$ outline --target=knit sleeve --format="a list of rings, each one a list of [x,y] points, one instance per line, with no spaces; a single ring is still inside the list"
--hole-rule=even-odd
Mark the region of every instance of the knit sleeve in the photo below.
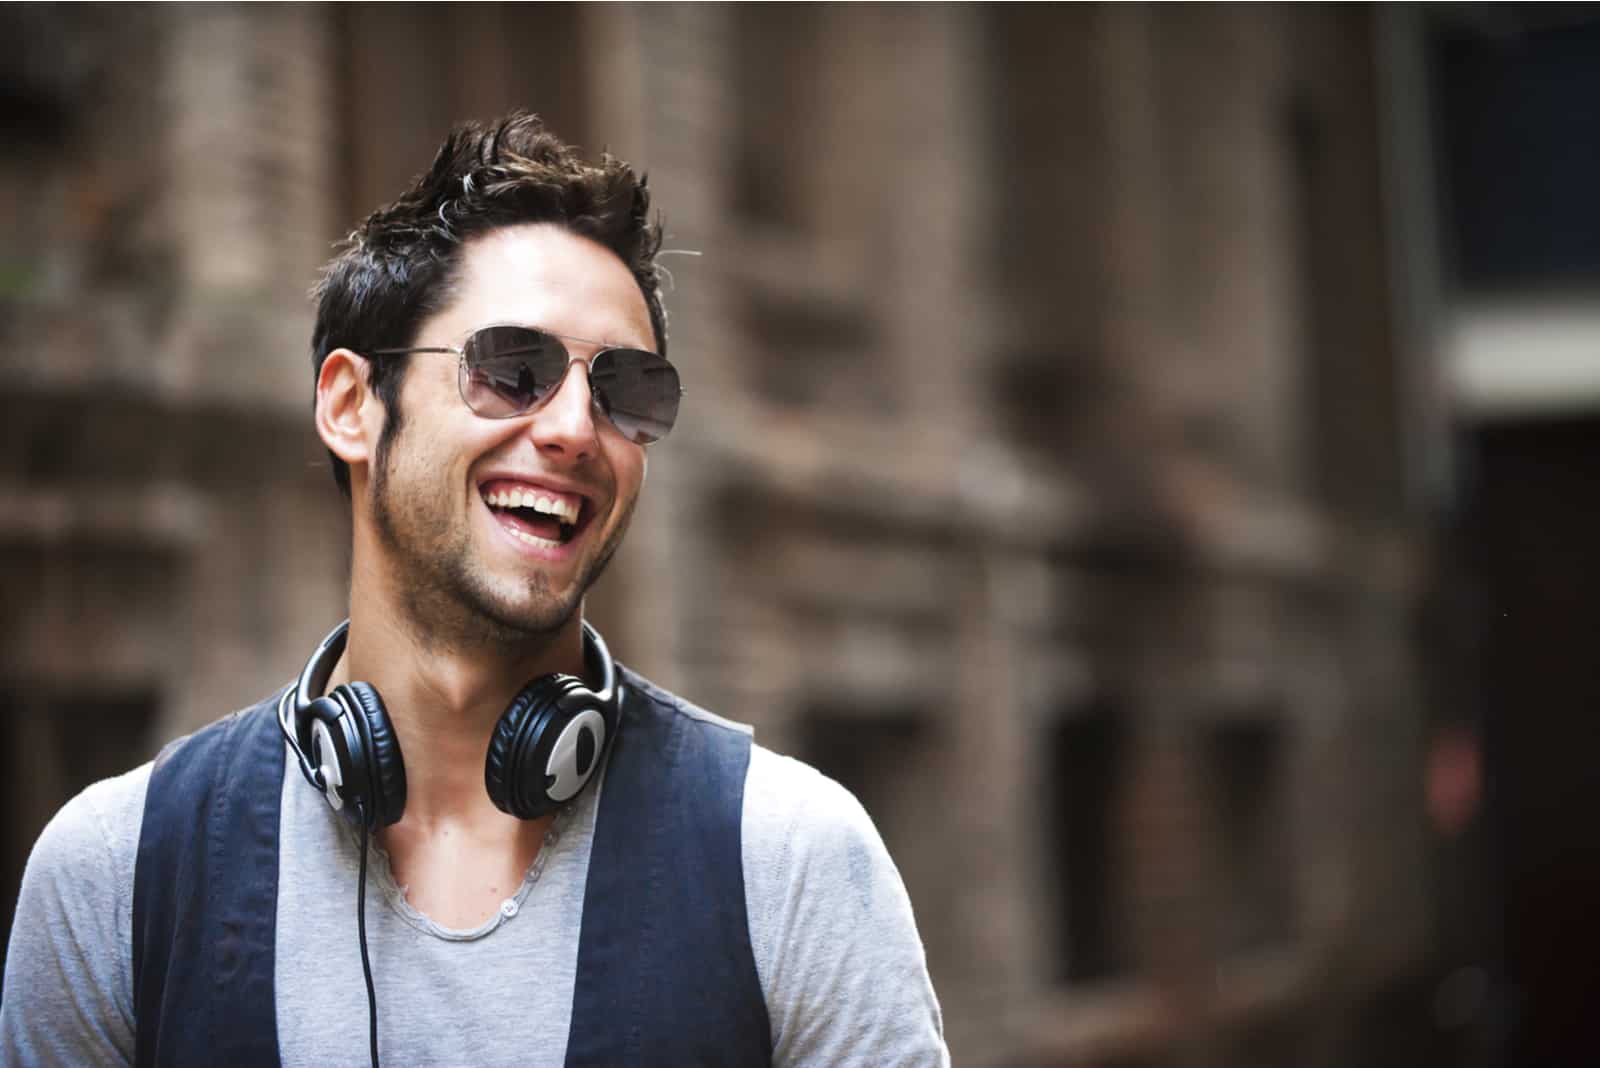
[[[944,1066],[949,1063],[940,1013],[906,889],[870,817],[850,792],[806,765],[755,746],[747,778],[743,824],[743,859],[752,946],[771,1021],[774,1065]]]
[[[26,865],[5,962],[3,994],[0,998],[0,1063],[36,1066],[131,1065],[134,1055],[134,1023],[131,981],[131,905],[138,832],[149,765],[120,777],[93,785],[64,806],[41,833]]]

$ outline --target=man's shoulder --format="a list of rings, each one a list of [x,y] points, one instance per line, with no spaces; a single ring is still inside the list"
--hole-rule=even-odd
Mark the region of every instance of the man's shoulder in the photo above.
[[[40,834],[28,863],[38,876],[70,883],[87,877],[106,878],[122,883],[131,879],[133,859],[137,851],[140,825],[152,764],[148,762],[125,773],[93,783],[67,802],[55,815]]]
[[[745,787],[744,831],[748,850],[781,854],[792,864],[818,849],[867,848],[879,853],[883,849],[878,831],[861,803],[847,788],[809,764],[758,745],[753,745]]]

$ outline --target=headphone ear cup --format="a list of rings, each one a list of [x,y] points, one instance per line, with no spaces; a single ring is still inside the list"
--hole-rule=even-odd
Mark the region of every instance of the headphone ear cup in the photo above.
[[[491,800],[501,810],[523,819],[535,819],[560,807],[546,792],[546,775],[541,755],[546,739],[552,734],[551,723],[555,718],[564,718],[559,700],[575,689],[584,689],[581,681],[572,676],[557,674],[536,679],[516,695],[496,724],[486,756],[485,785]]]
[[[404,812],[407,790],[405,770],[400,746],[381,699],[374,688],[365,682],[355,681],[337,688],[349,696],[349,703],[359,710],[358,727],[362,734],[366,760],[366,775],[370,788],[370,811],[367,816],[371,828],[376,829],[396,823]]]

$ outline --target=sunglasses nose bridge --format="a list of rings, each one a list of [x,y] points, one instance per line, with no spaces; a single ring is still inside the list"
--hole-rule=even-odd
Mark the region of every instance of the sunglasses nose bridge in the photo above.
[[[593,355],[586,359],[582,356],[574,354],[569,348],[566,352],[566,362],[561,378],[543,402],[547,404],[554,400],[556,396],[566,390],[569,382],[574,376],[574,367],[579,368],[581,373],[577,376],[582,379],[585,391],[589,394],[588,401],[592,404],[595,399],[593,394],[592,367]]]
[[[525,414],[541,413],[543,418],[534,422],[528,430],[536,438],[581,449],[579,442],[596,440],[599,435],[599,422],[602,418],[592,387],[589,361],[570,353],[560,379],[548,393]],[[571,379],[581,378],[582,397],[574,397]],[[574,375],[574,366],[580,370]]]

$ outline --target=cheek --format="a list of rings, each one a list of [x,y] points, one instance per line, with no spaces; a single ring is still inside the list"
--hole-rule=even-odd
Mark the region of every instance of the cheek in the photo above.
[[[646,478],[648,465],[647,457],[644,448],[627,442],[621,446],[620,454],[613,463],[617,475],[618,498],[629,499],[638,494]]]

